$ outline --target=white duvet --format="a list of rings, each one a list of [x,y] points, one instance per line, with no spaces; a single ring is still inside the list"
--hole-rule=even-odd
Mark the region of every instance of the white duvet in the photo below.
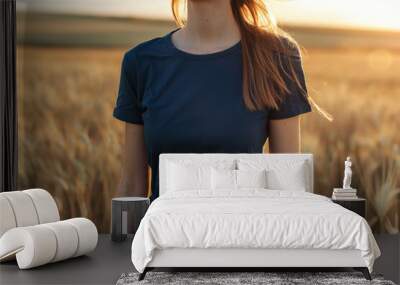
[[[192,191],[183,191],[167,193],[155,200],[151,205],[141,222],[132,244],[132,261],[136,269],[141,273],[152,258],[155,249],[176,248],[257,248],[348,249],[359,249],[367,267],[372,272],[374,260],[380,255],[380,251],[373,236],[370,228],[365,219],[354,213],[339,206],[326,197],[306,192],[257,189],[242,190],[238,191],[218,191],[218,193],[211,193]]]

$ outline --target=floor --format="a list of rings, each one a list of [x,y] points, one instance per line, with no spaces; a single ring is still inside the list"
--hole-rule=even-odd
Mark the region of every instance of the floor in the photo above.
[[[19,270],[15,262],[11,262],[0,264],[0,285],[19,284],[111,284],[115,284],[122,273],[135,270],[130,260],[130,252],[131,240],[127,240],[119,243],[112,242],[109,235],[100,235],[98,245],[95,251],[87,256],[83,256],[72,259],[27,270]]]
[[[385,279],[391,280],[397,284],[400,284],[400,234],[393,235],[385,234],[374,234],[377,242],[381,251],[381,256],[376,261],[374,265],[374,271],[375,271],[384,275]]]
[[[131,239],[118,243],[111,242],[109,235],[100,235],[98,245],[96,250],[87,256],[84,256],[28,270],[19,270],[15,262],[9,262],[0,265],[0,285],[17,284],[115,284],[121,274],[125,272],[134,271],[133,265],[130,260],[130,253]],[[400,235],[377,235],[376,238],[382,252],[382,257],[376,261],[374,271],[383,274],[385,278],[393,281],[398,284],[400,281]]]

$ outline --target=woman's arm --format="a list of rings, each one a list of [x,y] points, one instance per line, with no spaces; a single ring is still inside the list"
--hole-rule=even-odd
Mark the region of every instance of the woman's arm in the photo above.
[[[300,116],[295,116],[287,119],[271,120],[269,122],[269,147],[270,153],[300,153]]]
[[[137,124],[126,123],[125,132],[125,143],[122,154],[123,160],[122,175],[117,190],[117,194],[120,196],[136,196],[147,197],[148,191],[148,170],[146,152],[144,140],[143,125]]]

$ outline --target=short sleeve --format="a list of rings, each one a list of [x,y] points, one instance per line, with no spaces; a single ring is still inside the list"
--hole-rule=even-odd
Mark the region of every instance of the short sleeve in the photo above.
[[[303,70],[301,58],[300,54],[297,52],[296,54],[290,55],[281,56],[281,61],[283,70],[282,75],[284,79],[289,92],[283,96],[283,100],[279,105],[278,109],[274,109],[270,111],[270,119],[284,119],[296,116],[301,114],[306,113],[311,111],[311,107],[308,98],[307,89],[305,80],[305,76]],[[291,63],[298,80],[300,81],[301,89],[298,85],[296,81],[289,76],[290,67],[290,63]]]
[[[113,112],[113,116],[118,119],[127,122],[135,124],[143,124],[142,113],[140,105],[140,102],[137,90],[136,76],[137,68],[136,61],[133,56],[128,56],[126,52],[123,58],[121,68],[119,88],[115,105]]]

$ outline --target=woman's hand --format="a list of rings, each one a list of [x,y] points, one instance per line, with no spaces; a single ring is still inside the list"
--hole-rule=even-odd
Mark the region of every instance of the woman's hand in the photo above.
[[[271,120],[269,122],[269,149],[270,153],[299,153],[301,148],[300,139],[300,116],[295,116],[287,119]]]
[[[146,151],[144,140],[144,130],[143,125],[137,124],[126,123],[125,132],[125,142],[122,155],[123,160],[122,175],[117,190],[117,196],[132,196],[147,197],[148,193],[148,171]]]

